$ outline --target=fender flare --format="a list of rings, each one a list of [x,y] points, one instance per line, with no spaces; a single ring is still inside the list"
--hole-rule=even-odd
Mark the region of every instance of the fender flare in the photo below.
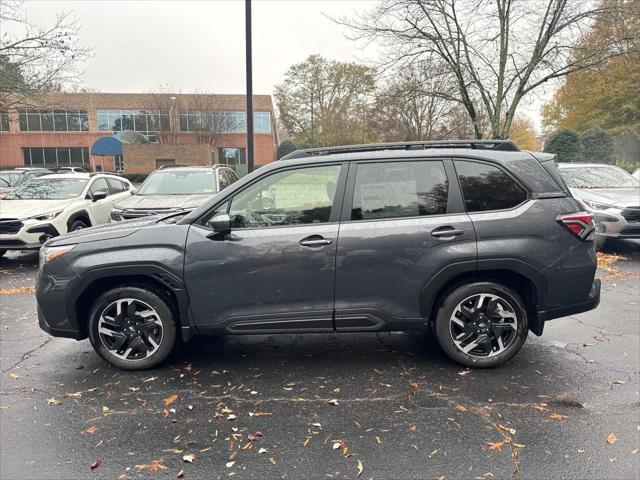
[[[88,211],[84,209],[78,211],[73,213],[69,218],[66,223],[67,229],[67,231],[70,231],[71,226],[74,221],[81,217],[85,217],[88,221],[89,224],[88,227],[92,227],[91,218]]]
[[[191,313],[188,295],[183,282],[178,276],[158,264],[150,263],[134,264],[128,263],[127,265],[109,266],[95,268],[88,271],[74,282],[76,288],[71,288],[75,293],[68,297],[66,305],[67,314],[73,322],[80,327],[80,323],[77,317],[76,306],[81,296],[86,293],[92,283],[97,280],[130,276],[146,277],[153,281],[161,284],[167,289],[173,293],[176,299],[182,337],[184,341],[188,340],[197,329]]]

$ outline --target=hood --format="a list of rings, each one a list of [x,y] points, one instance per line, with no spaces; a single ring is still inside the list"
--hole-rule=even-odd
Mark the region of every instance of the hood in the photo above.
[[[161,209],[175,209],[180,208],[188,210],[196,208],[211,197],[213,194],[192,194],[188,195],[134,195],[114,205],[114,208],[123,209],[142,209],[146,210]]]
[[[58,200],[8,200],[4,199],[0,201],[0,218],[17,218],[22,219],[57,211],[62,210],[72,203],[73,200],[66,199]]]
[[[629,207],[636,207],[640,206],[640,188],[603,189],[571,188],[570,189],[574,197],[580,200],[584,200],[606,204],[622,208]]]
[[[45,243],[46,246],[59,246],[63,245],[85,243],[94,241],[114,239],[128,236],[148,225],[155,225],[160,217],[156,216],[149,216],[142,219],[137,219],[106,224],[88,228],[69,233],[52,239]]]

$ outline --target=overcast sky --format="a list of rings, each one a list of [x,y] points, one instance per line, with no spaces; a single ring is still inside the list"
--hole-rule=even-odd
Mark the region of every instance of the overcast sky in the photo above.
[[[245,93],[244,1],[230,0],[174,1],[80,1],[34,0],[25,3],[28,19],[35,24],[50,24],[58,11],[73,11],[81,24],[81,43],[94,48],[93,56],[84,66],[85,73],[83,86],[106,92],[141,92],[155,90],[164,85],[181,92]],[[374,2],[366,0],[253,0],[253,66],[255,94],[271,94],[275,84],[280,83],[289,66],[302,61],[309,55],[317,53],[330,58],[346,61],[362,61],[375,58],[375,47],[362,51],[351,41],[344,37],[345,30],[327,18],[322,13],[334,16],[348,15],[369,8]],[[532,99],[532,104],[526,107],[526,112],[538,126],[539,101]]]

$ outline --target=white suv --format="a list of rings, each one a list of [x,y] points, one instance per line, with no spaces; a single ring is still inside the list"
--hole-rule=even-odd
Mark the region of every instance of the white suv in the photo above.
[[[0,201],[0,257],[8,250],[20,250],[37,249],[49,238],[80,229],[109,222],[109,214],[113,204],[131,196],[131,183],[118,175],[70,173],[48,175],[25,182]]]

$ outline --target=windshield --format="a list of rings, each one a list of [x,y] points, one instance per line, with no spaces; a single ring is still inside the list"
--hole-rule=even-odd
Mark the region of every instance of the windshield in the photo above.
[[[212,171],[191,171],[176,170],[172,171],[160,171],[153,174],[148,178],[144,182],[136,194],[139,195],[169,195],[192,194],[206,194],[215,192],[215,177]]]
[[[619,168],[614,166],[606,167],[587,167],[582,167],[560,168],[559,170],[562,177],[569,186],[575,188],[635,188],[640,187],[640,182],[631,176],[630,174]]]
[[[77,197],[82,193],[89,179],[68,179],[64,178],[52,179],[46,179],[42,178],[29,181],[25,183],[9,194],[4,198],[7,200],[30,200],[34,199],[41,200],[56,200],[69,199]]]
[[[0,188],[13,187],[19,185],[23,174],[15,172],[0,172]]]

